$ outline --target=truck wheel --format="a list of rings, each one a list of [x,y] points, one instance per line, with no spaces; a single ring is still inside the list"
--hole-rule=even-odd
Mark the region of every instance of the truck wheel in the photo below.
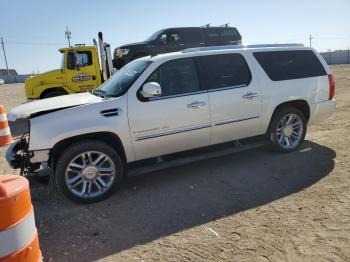
[[[110,195],[122,182],[124,167],[123,163],[119,155],[112,147],[105,143],[95,140],[83,140],[68,147],[61,155],[56,166],[55,179],[58,190],[65,196],[74,201],[82,203],[92,203],[103,199]]]
[[[285,153],[294,151],[301,145],[304,140],[306,134],[307,126],[307,122],[302,112],[296,108],[290,107],[284,107],[274,113],[267,134],[272,146],[273,151],[283,152]]]
[[[60,96],[68,94],[62,91],[53,91],[51,92],[50,92],[44,95],[42,98],[43,99],[44,99],[53,97]]]

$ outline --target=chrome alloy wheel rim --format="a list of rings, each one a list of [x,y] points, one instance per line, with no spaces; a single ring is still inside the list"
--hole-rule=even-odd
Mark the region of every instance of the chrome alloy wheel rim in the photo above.
[[[80,154],[75,157],[68,165],[65,174],[65,182],[69,190],[75,195],[82,198],[92,198],[97,197],[103,194],[108,191],[112,184],[115,178],[115,166],[112,160],[105,154],[101,152],[93,151],[89,151]]]
[[[293,149],[297,147],[302,137],[303,133],[303,123],[300,117],[296,114],[290,113],[292,114],[288,114],[282,118],[277,127],[276,133],[276,137],[278,142],[282,148],[289,149]]]

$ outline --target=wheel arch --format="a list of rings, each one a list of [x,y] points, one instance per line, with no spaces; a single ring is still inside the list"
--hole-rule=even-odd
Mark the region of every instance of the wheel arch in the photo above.
[[[112,146],[119,154],[123,162],[123,163],[127,163],[127,160],[123,144],[122,144],[121,140],[118,135],[111,132],[96,132],[92,133],[89,133],[75,136],[64,139],[56,143],[53,147],[50,153],[50,157],[49,162],[54,171],[55,167],[55,163],[60,156],[63,152],[66,147],[73,143],[89,139],[94,140],[100,141]]]
[[[40,100],[41,99],[49,93],[57,91],[63,92],[67,94],[69,94],[69,93],[65,88],[61,87],[49,87],[51,88],[47,88],[42,91],[39,96]]]
[[[268,131],[270,127],[271,122],[274,116],[281,108],[286,107],[292,107],[296,108],[302,112],[307,122],[309,121],[310,117],[310,107],[307,101],[302,99],[298,99],[296,100],[292,100],[283,102],[277,105],[274,110],[270,117],[269,123],[268,127],[266,131]]]

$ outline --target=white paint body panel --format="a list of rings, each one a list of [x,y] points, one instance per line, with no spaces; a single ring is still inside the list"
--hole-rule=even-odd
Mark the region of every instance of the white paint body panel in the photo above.
[[[301,47],[268,47],[270,48],[226,49],[191,52],[181,52],[143,58],[142,59],[154,61],[141,75],[122,97],[105,100],[90,94],[81,94],[49,99],[20,106],[11,111],[12,120],[23,117],[31,113],[60,108],[75,106],[40,116],[31,119],[29,151],[48,150],[64,139],[88,133],[105,132],[111,132],[119,137],[123,145],[128,163],[134,161],[190,149],[262,134],[266,132],[275,108],[282,103],[295,100],[303,100],[307,102],[310,108],[310,117],[309,124],[320,122],[331,116],[335,109],[335,100],[328,100],[329,92],[329,84],[327,76],[281,81],[271,81],[254,57],[252,52],[287,50],[313,50],[323,65],[327,73],[331,73],[323,58],[312,49]],[[213,92],[205,91],[190,95],[145,102],[140,101],[137,97],[137,92],[148,77],[157,67],[167,61],[179,58],[200,56],[211,54],[228,54],[239,53],[245,57],[252,74],[252,80],[248,86]],[[122,111],[120,115],[106,118],[100,114],[101,110],[111,109],[118,108]],[[186,106],[194,102],[203,102],[202,107],[194,109]],[[258,94],[255,98],[247,99],[241,97],[249,92]],[[226,121],[231,123],[218,124]]]

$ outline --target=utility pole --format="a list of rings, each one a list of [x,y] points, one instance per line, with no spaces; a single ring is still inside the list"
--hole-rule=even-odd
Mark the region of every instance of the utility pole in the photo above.
[[[69,48],[71,46],[70,43],[71,35],[71,31],[69,31],[68,26],[66,26],[65,37],[66,39],[67,37],[68,43]]]
[[[1,42],[4,55],[7,72],[7,75],[9,75],[8,63],[7,62],[6,54],[4,46],[3,38],[1,36]]]
[[[309,40],[309,46],[312,47],[312,39],[313,39],[310,33]]]

